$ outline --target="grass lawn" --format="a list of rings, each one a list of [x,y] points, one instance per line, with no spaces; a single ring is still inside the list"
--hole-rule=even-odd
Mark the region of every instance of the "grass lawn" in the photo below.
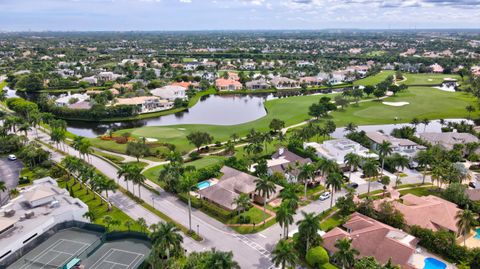
[[[241,215],[243,215],[245,217],[250,217],[250,223],[261,224],[263,221],[263,210],[252,206],[248,211],[241,213],[241,214],[234,217],[227,223],[232,224],[236,224],[240,222],[238,221]],[[267,212],[265,216],[267,220],[271,215]]]
[[[475,105],[475,98],[469,94],[461,92],[447,92],[428,87],[410,87],[407,91],[380,101],[376,101],[361,103],[358,107],[352,106],[343,111],[336,111],[330,114],[338,126],[344,126],[350,122],[354,122],[359,125],[364,125],[387,124],[395,122],[395,117],[398,117],[397,123],[408,122],[415,117],[421,119],[426,118],[430,119],[455,118],[464,118],[469,115],[465,109],[467,105]],[[391,102],[408,102],[409,105],[398,107],[388,106],[383,104],[384,101]],[[474,116],[478,115],[477,112]]]
[[[142,162],[133,161],[131,162],[127,162],[124,164],[131,164],[136,165],[142,168],[146,168],[144,167],[148,166],[148,163]]]
[[[95,214],[95,218],[94,223],[103,225],[102,218],[107,215],[111,216],[114,219],[119,220],[121,224],[119,227],[115,227],[115,230],[129,230],[123,224],[128,220],[135,221],[118,208],[112,207],[111,211],[108,211],[108,207],[105,202],[101,203],[101,199],[90,191],[88,195],[84,186],[81,190],[80,188],[80,184],[76,184],[73,188],[73,192],[75,197],[81,200],[86,203],[90,211],[91,211]],[[59,187],[66,188],[66,181],[58,181]],[[140,231],[140,227],[135,223],[130,229]],[[69,186],[72,186],[73,182],[72,180],[68,182]]]
[[[370,85],[375,85],[385,80],[388,76],[393,75],[396,73],[393,71],[382,71],[372,76],[367,77],[353,82],[354,85],[361,85],[365,86]]]
[[[0,81],[0,90],[4,90],[3,89],[8,83],[6,81],[2,81],[1,83]]]
[[[436,187],[430,186],[432,187],[422,187],[414,188],[406,190],[401,190],[400,193],[402,195],[409,194],[407,193],[413,194],[417,196],[422,196],[435,195],[436,191],[435,192]]]
[[[256,227],[250,226],[240,226],[232,227],[232,229],[241,234],[250,234],[257,233],[268,228],[276,223],[276,221],[275,219],[271,219],[271,220],[266,222],[264,226],[261,221],[258,225],[254,226]]]
[[[337,269],[339,268],[334,265],[330,263],[327,263],[322,265],[321,264],[320,269]]]
[[[341,223],[341,219],[338,213],[337,213],[326,219],[321,222],[321,227],[322,231],[329,231],[334,228],[340,225]]]
[[[446,78],[452,78],[460,80],[460,76],[455,74],[415,74],[403,73],[405,74],[403,75],[407,77],[407,80],[403,83],[407,85],[424,85],[441,84],[444,80]]]
[[[117,164],[121,164],[125,159],[123,157],[116,155],[111,154],[104,152],[98,151],[94,151],[94,154],[105,158]]]

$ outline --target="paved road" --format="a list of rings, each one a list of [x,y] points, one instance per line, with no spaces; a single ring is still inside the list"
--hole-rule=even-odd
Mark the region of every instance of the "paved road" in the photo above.
[[[7,188],[8,189],[4,192],[0,192],[1,199],[0,204],[8,199],[8,191],[11,189],[15,188],[18,184],[19,179],[20,171],[23,167],[23,165],[19,160],[13,161],[11,161],[6,158],[0,158],[0,181],[4,181]]]

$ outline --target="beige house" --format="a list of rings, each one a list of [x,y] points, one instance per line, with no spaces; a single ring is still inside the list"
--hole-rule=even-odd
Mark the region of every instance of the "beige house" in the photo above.
[[[173,102],[167,100],[163,100],[157,97],[153,96],[140,96],[142,97],[122,98],[117,98],[116,101],[115,106],[124,105],[132,105],[138,108],[139,113],[147,113],[160,111],[169,109],[173,108]]]

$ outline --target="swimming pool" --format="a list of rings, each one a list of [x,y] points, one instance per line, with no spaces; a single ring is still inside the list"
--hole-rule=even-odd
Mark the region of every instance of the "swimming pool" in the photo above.
[[[203,181],[198,183],[197,186],[198,190],[200,190],[210,187],[211,185],[210,181],[206,180],[208,181]]]
[[[424,269],[444,269],[448,266],[445,263],[437,259],[430,257],[425,259],[425,264]]]
[[[474,237],[475,239],[479,239],[480,241],[480,228],[477,228],[476,231],[476,233]]]

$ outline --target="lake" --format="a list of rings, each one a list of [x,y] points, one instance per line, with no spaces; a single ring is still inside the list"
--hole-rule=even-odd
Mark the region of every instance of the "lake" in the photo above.
[[[201,124],[224,125],[234,125],[249,122],[260,118],[266,115],[267,113],[264,107],[264,102],[276,98],[272,95],[210,95],[208,96],[203,96],[196,105],[185,111],[160,117],[140,120],[117,122],[95,122],[67,121],[68,125],[68,131],[74,134],[86,137],[94,137],[104,134],[111,129],[115,130],[148,126],[160,126],[184,124]]]

